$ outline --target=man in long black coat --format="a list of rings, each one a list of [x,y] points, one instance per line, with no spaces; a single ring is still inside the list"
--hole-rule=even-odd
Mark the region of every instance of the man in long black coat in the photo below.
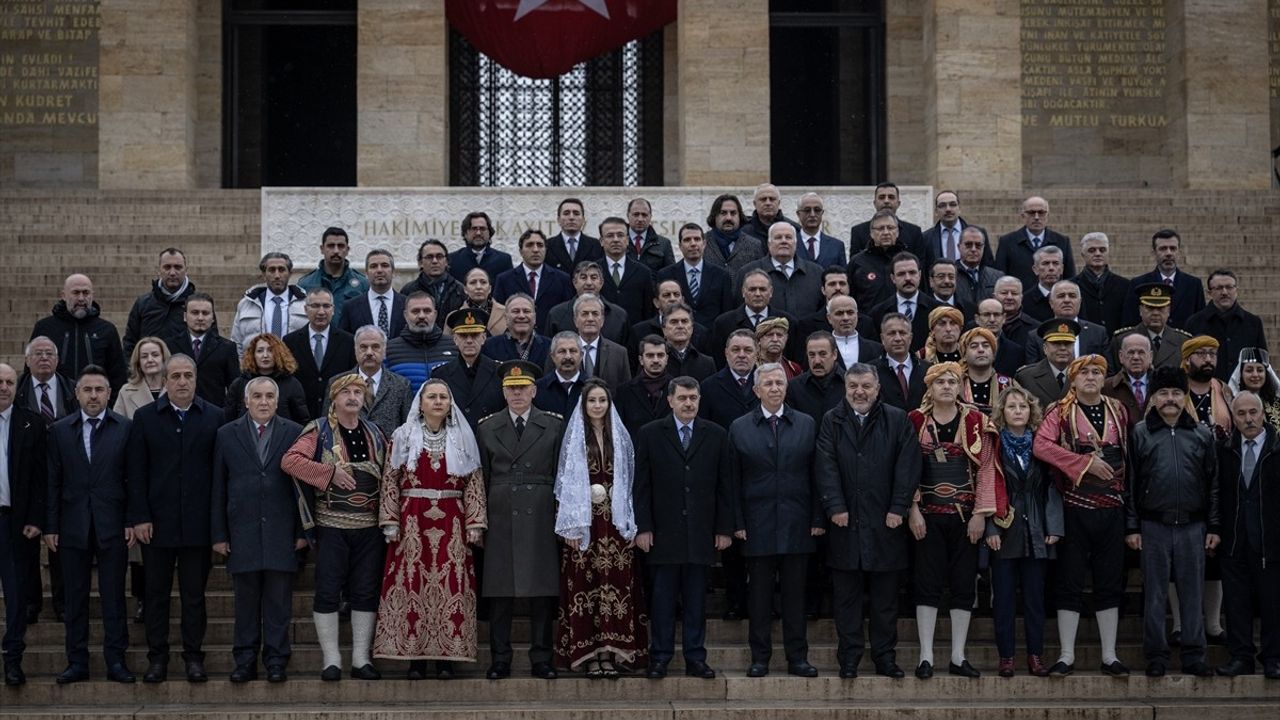
[[[829,332],[819,331],[810,335],[805,343],[809,370],[790,380],[786,395],[786,404],[813,418],[816,423],[843,399],[843,382],[838,369],[839,358],[834,339]]]
[[[458,349],[458,357],[432,369],[431,377],[444,380],[452,393],[454,407],[460,409],[474,432],[480,420],[502,409],[507,404],[502,394],[498,373],[499,363],[481,354],[489,316],[484,310],[464,308],[452,312],[445,322]]]
[[[21,667],[25,646],[24,637],[27,623],[25,598],[31,593],[26,584],[30,554],[39,549],[30,545],[45,525],[45,488],[47,480],[45,426],[40,414],[15,404],[18,375],[13,367],[0,362],[0,442],[5,460],[7,483],[0,490],[4,495],[0,504],[0,588],[5,598],[4,628],[2,644],[5,684],[15,686],[25,683],[25,675]]]
[[[619,387],[615,393],[615,405],[624,426],[634,438],[644,425],[670,414],[670,408],[666,400],[666,390],[672,376],[668,371],[668,345],[662,337],[650,334],[640,341],[640,353],[639,372],[630,380]]]
[[[166,339],[170,354],[185,354],[195,359],[197,370],[197,395],[213,405],[225,408],[227,389],[240,373],[240,357],[234,342],[219,335],[214,326],[215,309],[212,297],[203,293],[193,293],[186,300],[183,316],[185,327],[183,331]]]
[[[868,365],[856,364],[845,372],[845,400],[821,421],[815,459],[815,472],[821,505],[831,522],[828,550],[834,588],[834,611],[839,642],[837,653],[842,678],[856,677],[863,650],[862,609],[864,589],[868,591],[871,607],[869,628],[876,673],[898,679],[905,675],[896,662],[897,626],[897,596],[899,576],[908,566],[908,538],[905,518],[919,480],[921,459],[917,440],[906,412],[880,402],[878,374]]]

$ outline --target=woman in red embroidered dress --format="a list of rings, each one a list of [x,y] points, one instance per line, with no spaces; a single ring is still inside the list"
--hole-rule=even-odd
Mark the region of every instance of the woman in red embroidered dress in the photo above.
[[[452,678],[454,661],[475,662],[477,652],[476,585],[473,556],[469,545],[478,545],[487,524],[486,500],[477,444],[469,425],[452,408],[451,392],[443,381],[435,379],[422,384],[407,422],[395,431],[381,488],[380,523],[389,544],[374,643],[375,658],[410,659],[409,679],[423,679],[428,660],[437,660],[437,678]]]

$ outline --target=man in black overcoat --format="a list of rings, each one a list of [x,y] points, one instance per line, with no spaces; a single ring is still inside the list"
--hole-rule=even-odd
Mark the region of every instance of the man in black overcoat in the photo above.
[[[45,427],[40,415],[15,403],[18,375],[13,367],[0,362],[0,452],[6,465],[6,480],[0,480],[0,589],[5,597],[4,630],[2,644],[5,685],[20,686],[26,679],[21,665],[25,648],[24,637],[27,623],[25,598],[31,593],[26,585],[31,553],[39,550],[30,544],[45,525],[45,487],[47,481]]]

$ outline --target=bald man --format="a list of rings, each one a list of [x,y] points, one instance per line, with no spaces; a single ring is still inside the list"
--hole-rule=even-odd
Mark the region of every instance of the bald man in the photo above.
[[[781,210],[781,196],[777,187],[771,183],[762,183],[756,187],[753,196],[753,215],[742,220],[742,231],[743,235],[759,239],[763,245],[770,236],[770,230],[772,225],[778,222],[785,222],[798,232],[798,224],[786,217]]]
[[[105,370],[114,395],[127,379],[127,359],[123,353],[120,337],[116,327],[101,316],[99,306],[94,300],[93,283],[87,275],[76,273],[67,277],[49,316],[41,319],[34,326],[29,339],[44,336],[52,340],[59,351],[58,373],[75,379],[86,366],[97,365]]]

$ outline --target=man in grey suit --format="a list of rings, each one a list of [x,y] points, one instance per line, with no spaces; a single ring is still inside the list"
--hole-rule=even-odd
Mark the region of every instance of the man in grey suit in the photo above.
[[[579,344],[582,351],[582,370],[585,377],[596,377],[607,383],[611,389],[616,389],[629,380],[631,376],[630,364],[624,347],[602,336],[601,332],[604,321],[604,301],[597,295],[580,295],[574,303],[574,325],[579,337]]]
[[[367,325],[358,329],[354,337],[357,366],[330,379],[322,412],[327,414],[332,383],[338,377],[351,374],[360,374],[371,387],[371,400],[366,404],[365,417],[375,425],[388,437],[407,419],[413,401],[413,393],[409,380],[383,367],[386,348],[386,337],[376,325]]]
[[[260,376],[246,383],[244,394],[245,415],[219,429],[215,447],[211,509],[212,550],[227,557],[227,569],[232,574],[235,602],[233,653],[235,667],[229,679],[236,684],[256,679],[260,649],[270,683],[284,682],[291,649],[289,635],[291,620],[293,579],[297,569],[295,551],[305,547],[293,482],[280,468],[284,452],[294,444],[303,427],[276,414],[278,387],[269,376]]]

